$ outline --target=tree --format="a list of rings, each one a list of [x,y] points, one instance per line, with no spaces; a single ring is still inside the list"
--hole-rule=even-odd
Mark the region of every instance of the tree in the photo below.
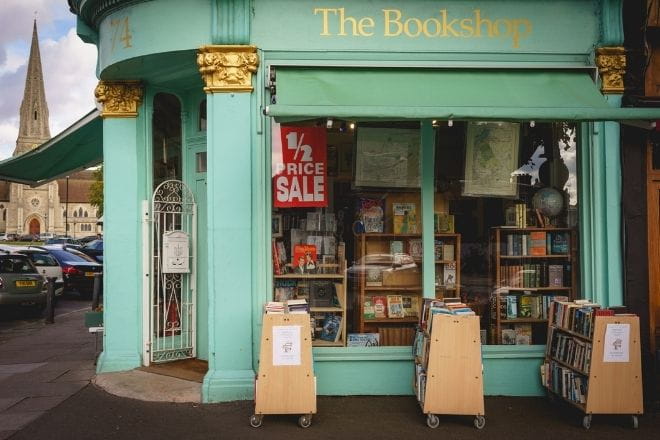
[[[89,191],[89,199],[92,206],[96,207],[98,212],[97,217],[101,217],[103,214],[104,203],[103,170],[103,166],[101,166],[96,170],[94,172],[94,181],[91,185]]]

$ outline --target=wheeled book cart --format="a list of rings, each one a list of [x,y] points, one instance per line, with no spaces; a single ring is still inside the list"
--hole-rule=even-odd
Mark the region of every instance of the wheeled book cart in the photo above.
[[[310,319],[309,313],[293,314],[264,314],[260,351],[259,369],[255,381],[255,412],[250,418],[250,425],[255,428],[261,426],[264,414],[301,414],[297,423],[303,428],[311,427],[312,415],[316,413],[316,379],[313,371]]]
[[[426,424],[433,429],[439,426],[438,414],[457,415],[475,415],[474,426],[481,430],[485,425],[481,349],[479,316],[435,314],[432,319],[431,334],[424,334],[425,350],[429,352],[423,354],[421,359],[417,359],[417,387],[422,386],[422,390],[416,390],[422,410],[427,416]],[[420,385],[420,374],[426,377],[422,379]]]
[[[591,335],[578,331],[572,326],[557,324],[554,318],[550,320],[549,341],[546,357],[546,385],[551,397],[556,396],[576,407],[584,413],[582,424],[585,429],[590,429],[593,414],[615,414],[630,415],[633,429],[638,427],[638,415],[643,414],[643,400],[639,326],[639,317],[618,315],[610,316],[596,316],[592,317],[593,331]],[[571,318],[562,322],[574,321]]]

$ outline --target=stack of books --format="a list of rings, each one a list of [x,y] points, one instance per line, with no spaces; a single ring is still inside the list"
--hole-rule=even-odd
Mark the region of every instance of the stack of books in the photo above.
[[[266,302],[265,309],[266,314],[283,314],[285,311],[285,306],[284,302],[275,301],[271,301],[267,303]]]
[[[309,309],[307,301],[304,299],[293,299],[286,302],[288,313],[296,314],[297,313],[308,313]]]

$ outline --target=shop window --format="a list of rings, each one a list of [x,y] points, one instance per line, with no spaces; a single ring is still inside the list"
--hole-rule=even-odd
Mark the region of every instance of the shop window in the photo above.
[[[482,344],[545,344],[546,338],[548,304],[552,298],[578,298],[577,218],[578,210],[577,173],[577,125],[568,123],[525,123],[439,122],[436,126],[435,183],[435,228],[460,234],[460,299],[481,316]],[[447,268],[439,267],[436,276]],[[437,296],[447,294],[440,289]]]
[[[206,131],[207,129],[207,100],[205,99],[200,103],[199,110],[199,120],[198,127],[199,131]]]
[[[422,302],[422,277],[424,266],[422,256],[420,170],[420,122],[398,122],[360,123],[326,119],[317,121],[284,125],[272,124],[272,178],[273,198],[272,221],[274,286],[272,300],[304,299],[310,304],[315,346],[376,345],[411,345]]]
[[[152,149],[153,173],[153,184],[154,188],[165,180],[182,178],[181,167],[181,104],[177,97],[171,94],[159,93],[154,96],[153,107],[152,127],[153,135]]]

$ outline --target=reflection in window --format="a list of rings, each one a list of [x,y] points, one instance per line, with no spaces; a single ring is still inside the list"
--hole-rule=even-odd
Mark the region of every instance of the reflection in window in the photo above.
[[[198,127],[199,131],[206,131],[207,129],[207,102],[205,98],[200,104],[199,109],[199,122]]]
[[[156,187],[165,180],[182,178],[181,167],[181,104],[177,97],[171,94],[163,93],[157,93],[154,98],[152,125],[153,133],[153,147],[152,151],[153,171],[153,187]]]

